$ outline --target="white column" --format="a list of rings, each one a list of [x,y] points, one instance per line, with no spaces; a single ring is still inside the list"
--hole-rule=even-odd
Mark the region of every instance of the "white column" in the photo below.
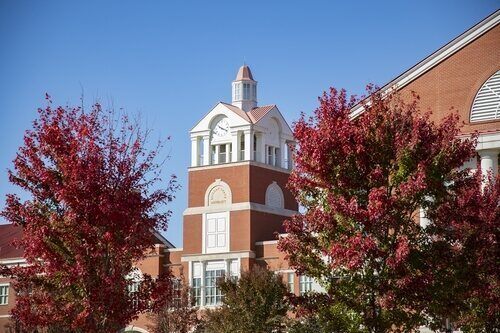
[[[200,288],[201,294],[201,306],[204,306],[205,304],[205,279],[206,265],[206,261],[202,261],[201,264],[201,284]]]
[[[230,276],[230,259],[225,259],[225,272],[226,278],[229,278]]]
[[[220,145],[215,145],[215,153],[214,160],[211,162],[214,164],[219,164],[219,157],[220,149]]]
[[[266,163],[266,157],[267,153],[265,147],[266,149],[265,141],[265,137],[263,133],[260,133],[258,137],[259,142],[258,149],[261,152],[257,153],[260,155],[257,159],[259,162]]]
[[[287,169],[286,158],[286,152],[288,147],[284,138],[280,138],[280,167]]]
[[[203,165],[209,165],[210,163],[210,153],[211,155],[210,146],[210,139],[209,135],[204,135],[203,138]]]
[[[199,156],[198,148],[199,146],[198,141],[198,137],[191,137],[191,166],[193,167],[198,166],[198,154]]]
[[[484,176],[488,176],[487,175],[490,171],[495,179],[498,173],[498,157],[499,151],[497,150],[489,149],[487,150],[482,150],[478,151],[479,156],[480,154],[481,162],[481,168],[483,175]]]
[[[240,145],[239,132],[237,131],[231,133],[232,137],[231,135],[232,153],[230,159],[231,162],[237,162],[239,159]]]
[[[253,159],[253,136],[251,130],[245,130],[244,133],[244,140],[245,144],[244,159],[248,161]]]
[[[226,163],[232,162],[231,161],[231,157],[232,159],[231,152],[231,145],[232,144],[228,143],[226,145],[226,157],[225,159]]]

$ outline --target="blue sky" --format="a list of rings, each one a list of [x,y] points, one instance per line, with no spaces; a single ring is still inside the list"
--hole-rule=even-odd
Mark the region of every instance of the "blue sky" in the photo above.
[[[276,103],[289,123],[297,119],[301,111],[311,113],[317,105],[317,97],[330,86],[346,88],[350,93],[361,94],[366,83],[384,84],[500,7],[498,0],[454,1],[246,1],[48,1],[0,0],[0,198],[17,190],[7,183],[7,171],[26,130],[36,116],[36,108],[43,105],[45,91],[51,95],[55,104],[78,104],[83,87],[87,105],[98,99],[106,106],[113,103],[116,108],[124,108],[130,114],[139,113],[144,125],[160,137],[171,135],[173,139],[168,149],[172,157],[165,167],[165,174],[176,173],[183,187],[171,207],[174,214],[166,235],[176,246],[182,246],[182,214],[187,202],[187,168],[190,156],[189,130],[217,101],[230,101],[231,83],[244,60],[251,66],[255,79],[259,81],[259,105]],[[4,199],[0,199],[0,208],[4,207]]]

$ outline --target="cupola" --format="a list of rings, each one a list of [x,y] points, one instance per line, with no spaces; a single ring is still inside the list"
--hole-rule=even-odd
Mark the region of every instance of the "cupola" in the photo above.
[[[257,81],[254,80],[251,72],[250,67],[245,64],[239,68],[236,78],[232,84],[232,105],[236,106],[243,110],[247,112],[252,110],[253,108],[257,107]]]

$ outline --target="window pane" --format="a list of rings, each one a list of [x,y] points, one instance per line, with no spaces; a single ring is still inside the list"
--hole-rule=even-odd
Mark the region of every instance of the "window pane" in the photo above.
[[[225,230],[226,223],[225,218],[218,218],[217,221],[217,232],[224,232]]]
[[[216,230],[216,219],[208,219],[208,232],[211,233],[215,232]]]
[[[225,238],[225,234],[218,234],[217,237],[217,247],[225,247],[226,245]]]
[[[209,234],[207,238],[208,243],[207,246],[210,247],[216,247],[216,235],[214,234]]]

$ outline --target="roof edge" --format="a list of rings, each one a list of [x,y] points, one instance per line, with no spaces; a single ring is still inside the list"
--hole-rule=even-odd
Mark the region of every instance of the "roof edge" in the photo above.
[[[398,90],[409,84],[443,61],[451,56],[490,30],[500,23],[500,9],[494,12],[444,45],[404,72],[380,88],[383,93],[394,88]],[[364,107],[360,102],[351,109],[351,117],[355,118],[364,111]]]

